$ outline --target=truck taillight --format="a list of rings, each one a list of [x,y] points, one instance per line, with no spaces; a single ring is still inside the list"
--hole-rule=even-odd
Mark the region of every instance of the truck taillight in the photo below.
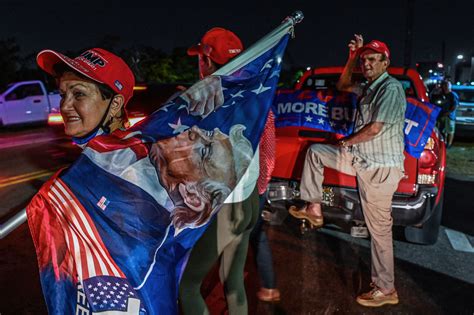
[[[420,167],[423,168],[431,168],[436,165],[437,159],[437,155],[431,150],[427,150],[425,149],[422,153],[419,159]]]
[[[434,139],[430,137],[427,142],[423,151],[418,161],[418,171],[417,184],[435,184],[438,171],[437,167],[439,163],[439,157],[437,153],[437,147]]]

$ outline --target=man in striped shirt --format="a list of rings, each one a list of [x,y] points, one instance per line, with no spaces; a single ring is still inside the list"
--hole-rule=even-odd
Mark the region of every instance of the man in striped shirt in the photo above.
[[[313,224],[321,226],[323,222],[321,209],[323,174],[325,166],[356,177],[366,224],[371,235],[372,279],[372,290],[357,297],[357,302],[362,305],[376,307],[388,304],[398,304],[398,297],[394,284],[394,270],[391,205],[393,196],[403,175],[404,151],[404,136],[403,132],[406,103],[405,95],[401,84],[386,72],[390,62],[390,52],[385,43],[375,40],[364,46],[362,35],[357,35],[349,44],[349,57],[337,85],[338,90],[357,93],[359,98],[355,120],[354,133],[338,142],[337,145],[315,144],[310,147],[306,156],[301,182],[301,199],[307,201],[307,205],[298,211],[290,208],[290,213],[297,218],[305,218]],[[364,87],[351,81],[353,70],[359,60],[364,77],[369,81]]]

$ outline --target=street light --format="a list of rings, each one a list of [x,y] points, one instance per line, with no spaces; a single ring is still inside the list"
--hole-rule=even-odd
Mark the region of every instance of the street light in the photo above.
[[[460,60],[461,60],[465,57],[461,54],[459,54],[458,56],[457,54],[457,59]]]

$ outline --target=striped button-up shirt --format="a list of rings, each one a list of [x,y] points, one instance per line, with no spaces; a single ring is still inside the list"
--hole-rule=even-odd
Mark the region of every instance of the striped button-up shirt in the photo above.
[[[381,131],[371,140],[357,144],[352,147],[352,151],[358,163],[365,169],[373,169],[381,167],[399,167],[403,172],[404,152],[404,136],[403,132],[406,104],[405,94],[402,86],[400,82],[385,72],[367,87],[363,91],[360,96],[355,121],[355,132],[360,131],[363,127],[372,122],[383,122],[384,124]]]

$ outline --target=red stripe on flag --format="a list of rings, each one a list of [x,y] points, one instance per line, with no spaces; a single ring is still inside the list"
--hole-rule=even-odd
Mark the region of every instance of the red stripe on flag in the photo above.
[[[73,236],[68,226],[67,220],[64,213],[62,209],[61,203],[55,193],[51,189],[48,195],[49,199],[52,203],[52,209],[56,212],[56,216],[62,228],[63,232],[66,242],[68,251],[68,255],[65,255],[65,259],[72,260],[67,264],[70,268],[69,269],[70,275],[76,278],[77,274],[81,273],[82,277],[82,270],[79,272],[76,267],[76,263],[75,254],[76,248],[73,241]],[[79,267],[81,266],[79,262]],[[71,266],[71,262],[72,264],[72,269]]]
[[[91,218],[88,214],[86,210],[74,196],[74,195],[64,183],[59,179],[57,179],[57,183],[60,188],[61,193],[67,192],[68,198],[64,198],[68,201],[76,216],[81,216],[79,221],[87,225],[89,229],[88,234],[90,238],[91,244],[93,244],[94,248],[97,249],[100,255],[96,258],[100,258],[104,263],[107,268],[109,275],[114,275],[118,277],[126,277],[123,273],[113,260],[103,242]]]
[[[101,153],[115,151],[115,150],[130,149],[137,155],[137,160],[144,158],[148,155],[148,149],[146,145],[142,141],[142,140],[136,137],[132,137],[127,139],[121,139],[116,137],[108,136],[106,137],[102,136],[98,136],[92,140],[88,143],[88,147],[96,151]],[[125,134],[120,136],[126,136]]]

